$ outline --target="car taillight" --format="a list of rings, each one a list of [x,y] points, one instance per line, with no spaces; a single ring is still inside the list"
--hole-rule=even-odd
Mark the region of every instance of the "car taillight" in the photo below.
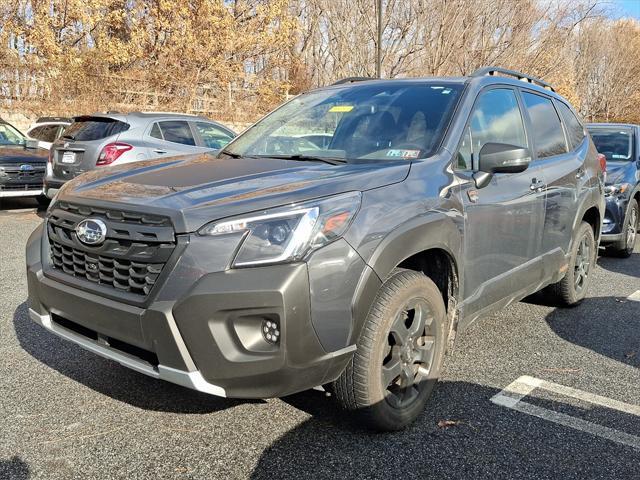
[[[109,165],[115,161],[124,153],[134,148],[130,144],[121,143],[115,142],[117,143],[111,143],[105,146],[101,152],[96,163],[96,166],[104,166]]]
[[[607,162],[606,157],[604,154],[600,154],[599,152],[598,157],[599,161],[601,170],[603,173],[606,173]]]

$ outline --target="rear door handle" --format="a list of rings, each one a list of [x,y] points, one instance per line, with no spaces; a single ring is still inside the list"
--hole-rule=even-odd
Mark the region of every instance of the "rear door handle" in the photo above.
[[[165,150],[158,149],[154,149],[153,151],[158,154],[164,154],[168,152]]]
[[[530,190],[533,191],[540,192],[544,189],[546,185],[545,184],[542,180],[538,180],[534,177],[530,186]]]

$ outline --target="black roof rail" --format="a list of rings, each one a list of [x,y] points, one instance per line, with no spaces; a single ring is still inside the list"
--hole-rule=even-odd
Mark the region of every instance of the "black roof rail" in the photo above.
[[[473,72],[470,76],[473,77],[479,77],[488,75],[491,76],[498,74],[514,77],[518,79],[532,83],[554,92],[556,91],[550,84],[538,78],[516,71],[498,67],[488,66],[490,67],[483,67]]]
[[[338,85],[350,83],[372,80],[376,80],[376,78],[366,77],[349,77],[339,80],[332,84],[333,85]]]
[[[44,116],[46,117],[41,117],[36,120],[36,123],[53,122],[69,122],[73,121],[71,119],[67,117],[49,116]]]

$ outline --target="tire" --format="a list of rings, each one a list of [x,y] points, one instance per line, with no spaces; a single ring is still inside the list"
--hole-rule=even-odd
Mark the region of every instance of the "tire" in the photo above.
[[[389,277],[380,288],[367,317],[357,345],[357,351],[341,375],[333,384],[332,389],[343,408],[356,413],[365,427],[380,431],[397,431],[409,425],[422,411],[435,386],[440,374],[445,353],[447,316],[442,296],[435,284],[422,273],[406,270],[398,270]]]
[[[555,284],[551,285],[544,290],[544,294],[548,296],[560,306],[569,307],[576,306],[585,298],[591,276],[591,273],[595,265],[597,253],[594,234],[591,225],[583,221],[575,233],[569,260],[569,266],[563,279]]]
[[[636,199],[631,199],[625,219],[622,231],[625,234],[623,239],[607,247],[607,253],[622,258],[627,258],[631,256],[634,250],[638,227],[640,222],[640,212],[637,200]]]
[[[44,207],[48,206],[51,200],[45,195],[43,194],[35,198],[40,206]]]

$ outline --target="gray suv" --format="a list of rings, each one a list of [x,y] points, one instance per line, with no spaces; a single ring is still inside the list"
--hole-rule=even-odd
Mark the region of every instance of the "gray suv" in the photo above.
[[[64,183],[80,174],[98,167],[113,166],[148,159],[203,152],[221,149],[237,135],[233,131],[222,125],[203,117],[183,114],[156,112],[134,112],[129,114],[111,113],[75,117],[72,124],[65,129],[61,137],[52,144],[44,187],[45,194],[51,199]]]
[[[142,373],[215,395],[245,398],[278,397],[322,385],[345,407],[359,414],[366,425],[383,431],[404,428],[421,412],[442,371],[445,354],[459,332],[480,317],[541,290],[560,305],[575,305],[584,298],[594,269],[604,208],[603,171],[595,147],[569,104],[543,82],[520,73],[488,67],[469,77],[357,81],[347,81],[300,95],[261,120],[216,154],[148,161],[87,173],[65,185],[26,245],[30,317],[51,332]]]

